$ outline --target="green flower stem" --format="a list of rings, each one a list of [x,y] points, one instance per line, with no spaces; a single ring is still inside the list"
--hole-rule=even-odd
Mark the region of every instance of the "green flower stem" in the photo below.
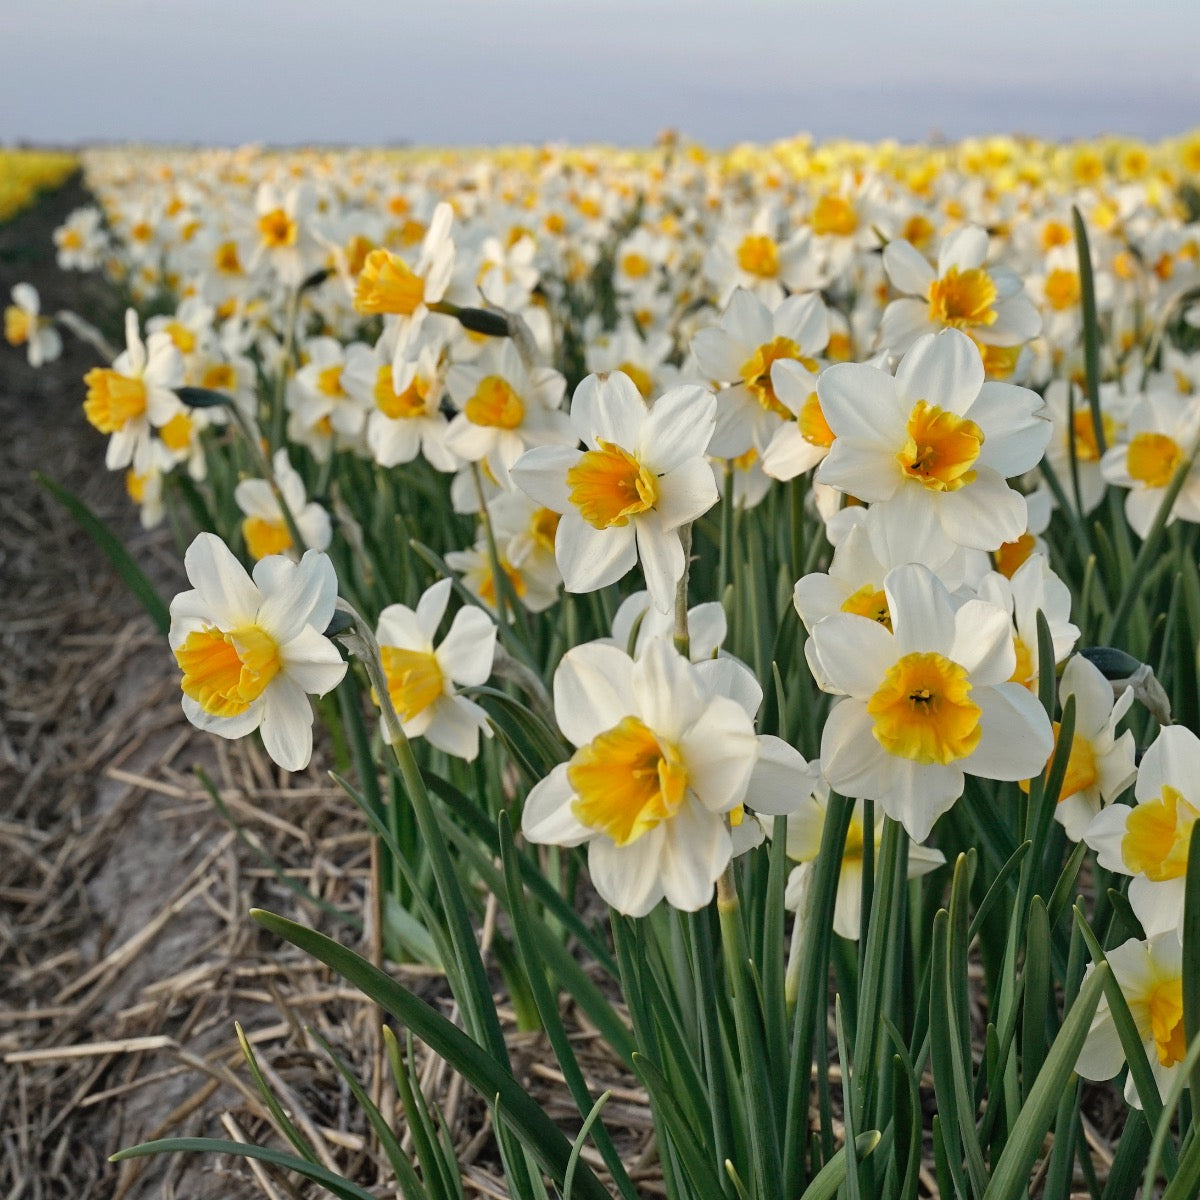
[[[285,445],[285,432],[286,390],[295,351],[295,338],[300,296],[300,289],[294,288],[288,292],[285,310],[282,350],[272,399],[270,444],[273,448]]]
[[[390,745],[418,826],[424,851],[428,856],[445,912],[448,934],[456,962],[451,977],[456,997],[462,1007],[469,1031],[497,1063],[507,1066],[509,1061],[505,1042],[459,880],[428,791],[391,698],[378,644],[368,623],[348,604],[339,598],[337,608],[353,622],[353,631],[340,635],[350,651],[363,663],[380,709],[385,738]]]
[[[674,611],[674,644],[677,651],[686,659],[690,657],[690,637],[688,625],[688,588],[692,539],[692,524],[688,523],[679,529],[679,533],[684,559],[683,573],[677,586]]]
[[[745,1099],[754,1172],[761,1179],[763,1195],[783,1195],[782,1159],[776,1110],[782,1099],[771,1094],[761,1012],[751,974],[751,965],[738,894],[730,864],[716,882],[716,903],[721,929],[723,954],[735,1025]]]
[[[285,501],[281,488],[276,478],[271,460],[263,449],[261,433],[254,422],[236,403],[231,401],[226,408],[231,418],[243,436],[253,460],[267,482],[279,507],[297,554],[302,555],[307,546],[300,532],[294,515]]]

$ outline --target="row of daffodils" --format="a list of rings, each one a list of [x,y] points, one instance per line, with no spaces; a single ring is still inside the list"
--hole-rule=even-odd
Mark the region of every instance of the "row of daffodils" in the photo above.
[[[122,346],[85,376],[84,410],[147,524],[210,517],[185,554],[191,588],[170,604],[170,637],[189,721],[228,739],[256,733],[280,767],[302,769],[313,755],[312,702],[365,669],[390,742],[413,740],[425,769],[450,775],[483,757],[529,843],[585,848],[590,884],[619,913],[642,918],[663,903],[691,913],[734,893],[785,839],[796,946],[817,920],[857,940],[887,824],[905,830],[907,876],[941,889],[946,859],[995,821],[1015,847],[1051,774],[1059,789],[1037,858],[1084,843],[1095,874],[1123,892],[1106,953],[1164,1098],[1185,1057],[1183,922],[1189,845],[1200,802],[1200,741],[1172,717],[1153,673],[1188,605],[1163,622],[1136,590],[1170,554],[1194,562],[1200,507],[1200,340],[1189,305],[1200,292],[1200,225],[1190,204],[1200,172],[1200,135],[1154,145],[1118,140],[1059,147],[1003,137],[935,148],[794,141],[715,154],[670,137],[652,152],[518,148],[490,153],[94,151],[84,158],[96,205],[74,213],[54,236],[63,269],[102,272],[131,302]],[[524,787],[496,737],[496,694],[525,705],[560,746],[557,764]],[[854,800],[832,915],[813,912],[811,887],[831,803]],[[5,337],[37,363],[55,356],[58,332],[24,284],[5,313]],[[1106,996],[1075,1068],[1089,1080],[1116,1076],[1127,1055]]]

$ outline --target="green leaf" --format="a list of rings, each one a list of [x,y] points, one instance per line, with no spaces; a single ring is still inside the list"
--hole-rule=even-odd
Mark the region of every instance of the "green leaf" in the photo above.
[[[303,1158],[310,1163],[317,1163],[319,1159],[315,1152],[296,1126],[284,1111],[278,1100],[269,1086],[259,1066],[251,1044],[245,1036],[242,1026],[235,1022],[236,1035],[243,1054],[259,1092],[278,1128]]]
[[[1096,968],[1091,977],[1085,981],[1052,1046],[1025,1103],[1017,1116],[1009,1137],[993,1171],[984,1194],[984,1200],[1020,1200],[1027,1195],[1032,1168],[1041,1150],[1063,1092],[1071,1083],[1078,1058],[1106,983],[1111,976],[1106,964]]]
[[[507,814],[502,814],[499,821],[501,855],[504,869],[505,898],[512,921],[513,935],[537,1010],[576,1106],[586,1119],[582,1138],[598,1116],[605,1099],[593,1100],[566,1030],[559,1015],[557,994],[551,992],[545,973],[545,941],[538,939],[526,905],[518,859]],[[595,1142],[622,1195],[629,1200],[637,1200],[636,1191],[603,1122],[596,1126]],[[571,1157],[575,1162],[580,1144],[578,1140]]]
[[[286,1153],[251,1144],[211,1138],[185,1138],[181,1137],[151,1141],[123,1149],[112,1155],[109,1161],[115,1162],[163,1153],[198,1152],[224,1154],[258,1160],[287,1169],[322,1185],[341,1200],[378,1200],[372,1193],[320,1165]]]
[[[409,1028],[462,1075],[488,1102],[498,1098],[508,1122],[548,1175],[561,1187],[571,1153],[571,1144],[512,1075],[507,1065],[488,1054],[483,1048],[424,1001],[364,959],[320,933],[257,908],[250,913],[260,925],[316,957],[346,979]],[[585,1163],[578,1175],[579,1194],[589,1200],[610,1200],[608,1193]]]
[[[80,499],[56,481],[41,472],[34,472],[34,478],[62,504],[112,564],[118,575],[143,606],[160,634],[166,635],[171,625],[168,606],[118,538],[100,518]]]
[[[832,1200],[846,1179],[849,1166],[849,1158],[845,1146],[835,1153],[813,1179],[800,1196],[800,1200]],[[854,1143],[854,1158],[859,1164],[870,1155],[879,1144],[882,1136],[879,1131],[871,1130],[858,1135]]]
[[[366,1114],[384,1152],[387,1157],[406,1200],[425,1200],[427,1194],[389,1124],[355,1075],[321,1035],[311,1027],[307,1027],[307,1034],[317,1042],[334,1064],[335,1068],[346,1083],[355,1099]]]

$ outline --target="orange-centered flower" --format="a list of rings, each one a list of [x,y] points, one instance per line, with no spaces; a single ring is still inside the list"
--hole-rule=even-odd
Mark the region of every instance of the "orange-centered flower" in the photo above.
[[[868,702],[867,711],[874,719],[874,737],[889,753],[923,764],[948,764],[970,755],[979,743],[982,732],[980,726],[981,709],[969,699],[971,685],[965,669],[940,654],[932,652],[913,652],[902,657],[887,671],[883,682]]]
[[[850,236],[858,229],[858,217],[851,203],[842,197],[834,195],[824,195],[817,202],[812,213],[811,226],[814,233],[820,235]]]
[[[524,418],[525,409],[521,398],[508,382],[500,376],[490,375],[483,378],[464,406],[464,413],[472,424],[509,430],[519,427]]]
[[[631,362],[624,361],[616,369],[629,377],[644,400],[648,400],[653,389],[653,381],[649,373],[641,367]]]
[[[1199,813],[1175,788],[1164,784],[1162,795],[1156,800],[1143,801],[1131,810],[1126,822],[1126,831],[1121,844],[1122,858],[1132,873],[1145,875],[1150,881],[1159,882],[1182,877],[1186,872],[1192,827]]]
[[[146,387],[141,379],[125,376],[109,368],[94,368],[86,374],[83,381],[88,389],[83,408],[88,421],[102,433],[114,433],[124,429],[127,423],[142,416],[146,412],[147,398]]]
[[[318,391],[330,398],[343,397],[345,393],[342,384],[342,366],[339,362],[319,370],[316,381]]]
[[[425,280],[411,270],[405,262],[385,249],[375,249],[368,254],[358,278],[354,299],[355,310],[364,314],[390,314],[410,317],[424,301]]]
[[[629,716],[575,752],[566,774],[577,797],[571,809],[583,824],[607,834],[619,846],[626,846],[676,813],[684,798],[689,780],[677,749],[669,743],[662,743],[638,717]]]
[[[987,270],[979,268],[969,269],[960,273],[957,267],[951,266],[945,275],[932,281],[928,288],[929,317],[931,321],[958,328],[993,325],[998,317],[994,305],[998,292]]]
[[[1131,477],[1148,487],[1157,488],[1166,486],[1183,457],[1182,448],[1170,437],[1164,434],[1152,432],[1140,432],[1132,438],[1128,446],[1127,468]]]
[[[797,360],[809,370],[815,373],[816,363],[811,359],[802,357],[799,346],[793,339],[778,335],[769,342],[759,345],[751,356],[739,368],[739,374],[762,408],[786,419],[790,419],[792,414],[778,399],[771,378],[771,368],[774,362],[781,360]]]
[[[270,520],[260,517],[246,517],[242,523],[242,531],[248,552],[257,561],[269,555],[281,554],[292,548],[294,543],[285,522],[281,520]]]
[[[1152,1034],[1159,1063],[1164,1067],[1169,1067],[1183,1059],[1186,1053],[1186,1040],[1183,1016],[1182,978],[1167,978],[1156,984],[1149,990],[1146,999]]]
[[[373,395],[376,406],[385,416],[393,420],[415,418],[425,414],[429,382],[416,375],[401,395],[394,390],[393,371],[390,364],[381,364],[378,369]]]
[[[191,419],[186,412],[179,412],[166,423],[159,428],[159,435],[166,446],[174,452],[180,453],[188,448],[192,441],[194,425]]]
[[[750,234],[743,238],[738,247],[736,256],[739,267],[748,274],[764,279],[773,279],[778,275],[779,265],[778,246],[774,239],[764,234]]]
[[[208,389],[229,391],[235,389],[237,382],[236,372],[232,364],[219,363],[206,367],[201,380],[201,386]]]
[[[269,248],[281,248],[295,245],[298,237],[298,224],[281,208],[276,208],[262,215],[258,220],[258,228],[261,239]],[[236,247],[234,247],[234,255],[236,258]]]
[[[975,480],[975,472],[971,469],[978,457],[984,440],[983,430],[971,420],[943,410],[922,400],[916,403],[908,420],[906,444],[896,457],[903,473],[931,491],[944,492],[957,490]]]
[[[841,605],[841,611],[867,617],[892,631],[890,612],[885,592],[868,583],[848,597]]]
[[[543,507],[535,511],[529,523],[529,533],[534,543],[541,549],[549,553],[554,553],[556,532],[561,519],[561,514],[549,508]]]
[[[1076,409],[1073,415],[1073,428],[1076,458],[1081,462],[1099,461],[1100,455],[1096,426],[1090,408]],[[1106,445],[1111,445],[1116,435],[1116,422],[1108,414],[1101,414],[1101,421]]]
[[[14,305],[6,308],[4,315],[4,333],[6,341],[13,346],[19,346],[28,341],[34,326],[34,318],[27,312]]]
[[[1046,301],[1055,311],[1064,311],[1077,305],[1081,295],[1081,286],[1078,272],[1063,268],[1057,268],[1048,272],[1044,286]]]
[[[429,707],[445,690],[444,677],[435,653],[385,646],[381,646],[381,658],[388,684],[388,691],[397,713],[402,721],[409,721]]]
[[[803,404],[797,419],[802,438],[813,445],[826,448],[832,446],[835,436],[825,417],[816,391],[812,391]]]
[[[182,690],[208,713],[218,717],[232,717],[243,713],[263,692],[282,667],[276,642],[261,628],[253,624],[225,633],[212,626],[192,632],[174,652],[177,662],[183,673]]]
[[[571,502],[578,508],[583,519],[597,529],[626,525],[629,518],[652,509],[658,500],[658,485],[655,476],[626,451],[613,443],[598,440],[599,449],[586,452],[575,465],[568,470],[566,478]]]

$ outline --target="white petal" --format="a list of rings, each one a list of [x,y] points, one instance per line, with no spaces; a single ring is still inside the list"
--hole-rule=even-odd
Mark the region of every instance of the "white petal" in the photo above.
[[[275,678],[264,693],[265,707],[260,732],[266,752],[280,766],[289,771],[300,771],[309,764],[312,751],[312,710],[304,690],[284,674]]]
[[[955,329],[946,329],[935,335],[926,335],[913,344],[896,369],[896,384],[900,395],[911,404],[923,400],[946,411],[961,414],[974,402],[984,381],[984,368],[979,350],[969,337]]]
[[[593,884],[602,898],[618,911],[630,916],[645,916],[664,896],[660,870],[660,859],[665,839],[665,830],[660,824],[628,846],[618,847],[607,837],[596,837],[589,843],[588,862]]]
[[[568,508],[560,520],[555,539],[555,555],[566,589],[572,592],[589,592],[615,582],[626,574],[637,562],[637,535],[633,524],[598,530],[582,519],[573,508]]]
[[[336,602],[338,583],[331,560],[320,551],[310,550],[305,553],[299,564],[294,566],[281,556],[269,556],[279,558],[291,568],[283,578],[274,574],[272,566],[263,567],[270,559],[261,560],[255,569],[255,581],[262,589],[264,597],[259,609],[257,622],[281,644],[288,642],[309,624],[322,633],[330,623]]]
[[[555,714],[564,736],[576,747],[588,744],[599,734],[613,728],[625,717],[633,714],[633,660],[617,647],[596,642],[580,645],[567,652],[556,670],[553,683]]]
[[[224,630],[230,630],[239,626],[253,623],[261,600],[261,594],[245,570],[221,539],[212,533],[200,533],[193,541],[185,554],[184,564],[187,575],[215,624]]]
[[[980,724],[982,736],[974,752],[959,762],[963,770],[981,777],[1002,780],[1032,779],[1042,771],[1053,749],[1053,735],[1049,719],[1036,697],[1018,683],[973,688],[970,699],[981,708]]]
[[[579,821],[572,812],[571,804],[574,794],[567,778],[567,763],[558,766],[531,790],[525,802],[522,818],[522,830],[529,840],[536,843],[571,846],[580,844],[592,836],[593,831]]]
[[[437,649],[437,658],[442,671],[462,686],[478,686],[483,684],[491,673],[495,654],[497,631],[495,623],[481,608],[466,606],[457,611],[446,637]]]
[[[810,766],[796,748],[779,738],[771,735],[760,735],[758,756],[746,791],[745,802],[756,812],[774,815],[786,815],[798,810],[810,796],[819,779],[819,770],[814,766]]]

